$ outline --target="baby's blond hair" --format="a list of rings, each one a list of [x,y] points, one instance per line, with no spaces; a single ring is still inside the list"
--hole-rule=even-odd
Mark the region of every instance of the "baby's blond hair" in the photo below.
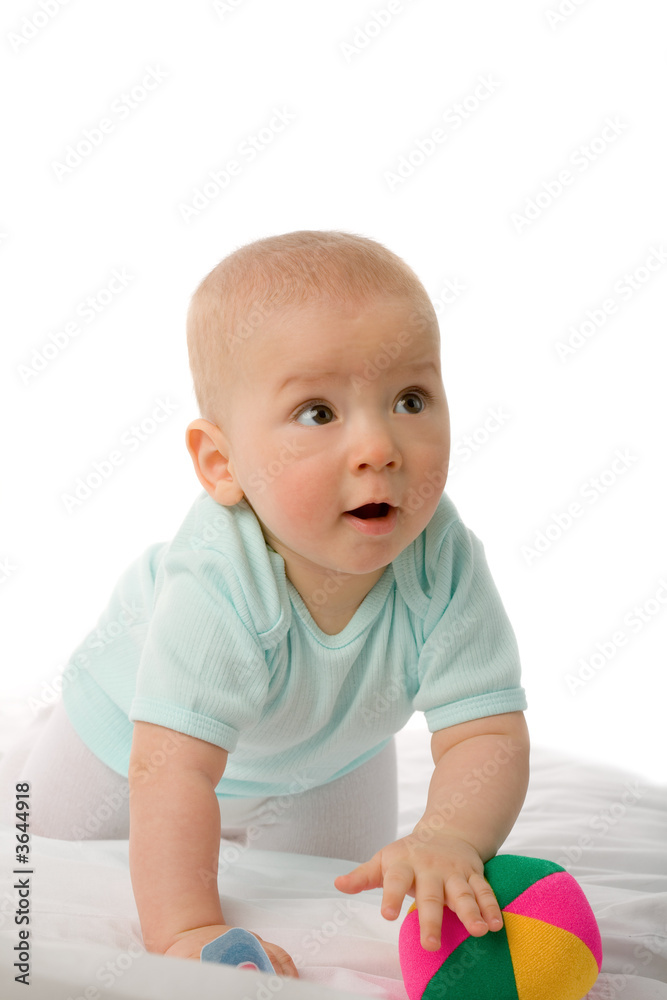
[[[202,417],[220,426],[225,391],[231,384],[234,355],[270,317],[272,312],[287,306],[298,306],[314,300],[327,304],[364,302],[379,295],[410,299],[423,328],[427,325],[438,331],[437,317],[425,289],[415,273],[401,258],[379,243],[367,237],[340,231],[302,230],[261,239],[242,246],[225,257],[200,283],[192,297],[187,316],[187,342],[195,395]]]

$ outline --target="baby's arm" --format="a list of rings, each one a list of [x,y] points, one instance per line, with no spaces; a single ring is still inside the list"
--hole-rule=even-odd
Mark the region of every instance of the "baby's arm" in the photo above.
[[[214,790],[226,766],[227,752],[217,746],[147,722],[135,722],[129,773],[130,797],[130,822],[129,855],[131,878],[145,945],[148,951],[165,953],[183,931],[191,928],[224,924],[216,879],[221,830],[220,812]],[[200,872],[214,873],[214,877],[203,879]]]
[[[148,951],[198,959],[202,947],[229,929],[222,912],[218,892],[217,876],[221,831],[220,811],[215,789],[225,769],[228,753],[218,746],[154,724],[135,721],[129,772],[130,800],[129,858],[131,878],[145,946]],[[260,939],[277,972],[295,976],[297,972],[290,958],[283,950]]]
[[[435,732],[431,739],[431,751],[435,767],[429,790],[426,809],[416,829],[437,830],[443,828],[449,835],[461,837],[473,846],[485,863],[494,856],[511,831],[522,807],[528,786],[530,741],[524,713],[518,711],[500,715],[485,717]]]

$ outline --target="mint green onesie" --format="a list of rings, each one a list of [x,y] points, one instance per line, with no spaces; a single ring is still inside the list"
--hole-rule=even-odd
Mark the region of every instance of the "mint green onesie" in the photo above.
[[[329,636],[318,627],[286,573],[284,559],[266,543],[255,514],[245,500],[226,508],[202,491],[172,541],[152,545],[123,572],[96,627],[74,652],[63,674],[63,704],[75,730],[92,752],[119,774],[127,776],[134,721],[144,720],[210,742],[230,751],[226,769],[215,791],[220,798],[283,795],[298,786],[305,788],[335,780],[378,753],[416,710],[423,711],[431,732],[473,719],[527,708],[516,639],[488,568],[482,543],[462,522],[452,502],[444,492],[428,526],[385,570],[343,631]]]

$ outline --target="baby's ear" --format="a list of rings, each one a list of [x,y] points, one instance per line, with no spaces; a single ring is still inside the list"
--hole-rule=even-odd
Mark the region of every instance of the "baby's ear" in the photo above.
[[[196,474],[203,487],[215,501],[226,506],[233,506],[243,498],[244,494],[241,486],[237,483],[229,456],[230,451],[228,441],[219,427],[209,421],[200,418],[190,423],[186,430],[186,445],[192,459]]]

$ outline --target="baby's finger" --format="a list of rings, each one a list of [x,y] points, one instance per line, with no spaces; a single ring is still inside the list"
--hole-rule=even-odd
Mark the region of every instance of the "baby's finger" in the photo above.
[[[299,978],[297,969],[292,959],[286,951],[277,945],[268,942],[264,942],[260,940],[272,963],[275,970],[279,975],[283,975],[289,977]]]
[[[381,912],[386,919],[395,919],[399,914],[405,895],[412,887],[415,877],[414,871],[411,865],[406,862],[396,862],[387,869],[382,882],[383,888],[383,896]]]
[[[350,872],[335,879],[334,884],[339,891],[350,893],[356,893],[362,890],[376,888],[382,885],[382,875],[380,859],[375,857],[368,861],[358,866]]]
[[[493,890],[487,880],[481,875],[477,873],[473,873],[469,878],[469,884],[475,894],[478,906],[482,917],[492,931],[498,931],[503,925],[502,914]]]
[[[417,883],[416,897],[419,919],[421,947],[427,950],[438,950],[441,946],[441,936],[444,901],[444,887],[441,877],[433,875],[429,877],[421,876]]]
[[[467,879],[462,874],[454,874],[447,879],[445,886],[445,896],[447,905],[453,910],[472,936],[482,936],[488,931],[488,927],[480,911],[475,894]]]

